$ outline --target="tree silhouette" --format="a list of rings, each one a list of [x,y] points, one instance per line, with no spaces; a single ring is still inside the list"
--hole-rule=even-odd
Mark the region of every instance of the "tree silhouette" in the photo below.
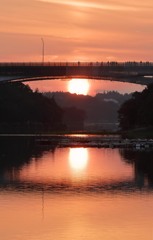
[[[129,100],[124,103],[123,104],[119,110],[118,113],[119,113],[119,117],[120,127],[125,130],[125,129],[129,129],[139,127],[146,127],[153,126],[153,84],[149,84],[141,93],[136,92],[133,94],[132,99]]]
[[[7,84],[0,84],[0,132],[29,132],[50,131],[62,129],[63,127],[62,119],[63,115],[63,111],[55,102],[54,98],[50,99],[44,96],[40,93],[38,91],[34,92],[28,86],[21,83],[9,83]]]

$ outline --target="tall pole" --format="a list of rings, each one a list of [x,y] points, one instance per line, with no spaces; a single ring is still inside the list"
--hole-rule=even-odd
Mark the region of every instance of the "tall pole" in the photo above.
[[[42,44],[42,64],[44,64],[44,40],[45,39],[41,38]]]

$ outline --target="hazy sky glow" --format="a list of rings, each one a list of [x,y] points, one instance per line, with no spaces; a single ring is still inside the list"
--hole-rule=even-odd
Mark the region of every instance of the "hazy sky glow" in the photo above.
[[[115,61],[134,60],[153,61],[153,9],[153,0],[148,0],[144,1],[140,0],[106,0],[82,0],[75,1],[71,0],[1,0],[0,17],[0,43],[1,61],[41,61],[42,46],[41,37],[43,37],[45,44],[45,61],[52,61]]]
[[[0,0],[1,4],[0,11],[0,62],[34,61],[38,62],[42,61],[42,51],[43,47],[41,37],[44,41],[45,55],[45,61],[153,61],[153,0],[148,0],[144,1],[140,0],[82,0]],[[109,83],[99,82],[91,84],[89,93],[94,94],[99,91],[116,89],[115,85]],[[48,82],[48,90],[52,91],[52,85],[56,86],[56,90],[68,90],[67,83]],[[38,88],[43,91],[46,82],[36,83],[30,83],[33,88]],[[118,90],[125,93],[124,89],[128,90],[125,85],[122,87]],[[139,89],[136,86],[132,91]]]
[[[88,80],[89,86],[89,90],[87,94],[90,95],[94,96],[98,93],[106,91],[117,91],[121,93],[130,93],[136,91],[141,91],[146,87],[141,85],[135,84],[127,83],[111,81],[107,81],[101,80],[103,81],[97,80]],[[68,92],[69,84],[70,80],[49,80],[51,81],[45,80],[44,81],[30,82],[26,83],[34,90],[38,89],[43,92],[50,91],[54,92],[59,91]]]

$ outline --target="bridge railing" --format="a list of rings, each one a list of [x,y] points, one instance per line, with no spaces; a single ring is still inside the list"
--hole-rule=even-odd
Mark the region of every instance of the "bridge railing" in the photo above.
[[[81,62],[77,61],[79,62],[0,62],[0,67],[11,66],[30,66],[130,66],[128,67],[133,66],[153,66],[153,62],[129,62],[131,61],[125,62],[92,62]]]

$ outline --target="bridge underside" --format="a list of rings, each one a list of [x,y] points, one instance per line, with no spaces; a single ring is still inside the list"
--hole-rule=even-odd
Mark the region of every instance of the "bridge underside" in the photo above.
[[[87,76],[81,75],[83,76],[74,75],[76,76],[58,76],[50,77],[52,76],[32,77],[27,77],[21,76],[13,77],[4,77],[6,76],[0,77],[0,83],[21,82],[26,82],[39,81],[50,80],[48,81],[59,80],[70,80],[75,78],[76,79],[83,79],[98,80],[102,81],[102,80],[123,82],[132,83],[142,85],[148,85],[152,83],[153,83],[153,78],[151,77],[127,77],[129,78],[121,77],[100,77],[94,76],[96,77],[91,76]]]
[[[100,65],[89,63],[84,65],[79,63],[75,64],[67,65],[67,63],[63,64],[57,63],[53,65],[44,63],[44,65],[40,64],[27,64],[16,63],[12,64],[0,64],[0,83],[9,82],[25,82],[43,80],[69,79],[76,78],[82,78],[100,80],[107,80],[125,82],[134,83],[143,85],[147,85],[153,82],[153,65],[148,63],[142,64],[121,64],[115,63],[117,64],[106,64]]]

